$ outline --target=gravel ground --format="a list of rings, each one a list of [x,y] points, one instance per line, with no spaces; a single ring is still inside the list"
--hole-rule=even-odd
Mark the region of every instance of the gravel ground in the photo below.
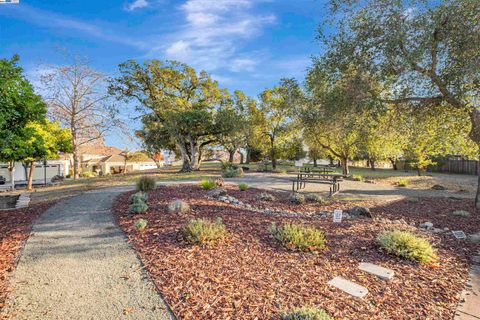
[[[380,183],[374,183],[376,184],[347,180],[341,181],[341,191],[335,196],[341,199],[354,198],[370,200],[393,200],[416,197],[442,197],[475,198],[474,191],[468,189],[462,192],[455,189],[439,190],[426,189],[421,187],[417,188],[412,186],[406,187],[398,187],[391,185]],[[292,191],[292,180],[296,177],[293,175],[282,175],[266,173],[257,173],[253,172],[247,174],[242,177],[231,179],[224,179],[228,183],[235,183],[246,182],[249,186],[253,187],[278,191]],[[326,197],[329,193],[329,185],[311,183],[307,183],[306,188],[299,191],[302,192],[317,192]],[[463,176],[462,182],[466,183],[471,181],[470,176]]]
[[[13,290],[1,315],[17,319],[174,319],[152,283],[146,276],[141,263],[119,228],[115,225],[109,210],[115,197],[127,188],[90,191],[80,196],[63,201],[47,211],[34,225],[31,235],[26,244],[16,270],[11,280]]]

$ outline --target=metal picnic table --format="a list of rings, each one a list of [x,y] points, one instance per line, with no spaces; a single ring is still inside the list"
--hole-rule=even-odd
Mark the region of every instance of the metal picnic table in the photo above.
[[[299,172],[294,174],[296,175],[296,179],[292,180],[292,191],[294,192],[299,190],[305,188],[307,182],[313,183],[328,184],[330,185],[330,197],[340,191],[340,183],[346,176],[342,174],[329,173],[307,172]]]

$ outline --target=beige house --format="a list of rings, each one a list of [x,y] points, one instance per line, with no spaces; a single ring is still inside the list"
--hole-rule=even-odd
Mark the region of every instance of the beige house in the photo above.
[[[156,163],[151,159],[147,159],[143,161],[131,161],[129,160],[125,161],[125,157],[122,150],[114,147],[105,146],[102,142],[94,145],[85,145],[80,148],[81,173],[90,172],[96,174],[116,174],[126,172],[138,171],[156,169],[157,167]]]

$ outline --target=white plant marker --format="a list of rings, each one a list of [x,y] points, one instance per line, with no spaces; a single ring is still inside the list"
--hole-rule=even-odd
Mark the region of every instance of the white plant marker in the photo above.
[[[339,209],[335,209],[337,210],[334,210],[333,217],[333,222],[336,223],[340,223],[342,222],[343,212],[343,211]]]

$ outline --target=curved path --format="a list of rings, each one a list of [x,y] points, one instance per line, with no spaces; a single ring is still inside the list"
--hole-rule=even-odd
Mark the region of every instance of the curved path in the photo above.
[[[147,277],[137,256],[126,240],[122,232],[114,223],[110,210],[113,200],[119,193],[127,191],[129,188],[111,188],[113,189],[94,190],[61,202],[49,210],[34,224],[32,234],[26,243],[17,267],[11,280],[13,290],[3,311],[13,319],[159,319],[174,319],[152,283]]]

